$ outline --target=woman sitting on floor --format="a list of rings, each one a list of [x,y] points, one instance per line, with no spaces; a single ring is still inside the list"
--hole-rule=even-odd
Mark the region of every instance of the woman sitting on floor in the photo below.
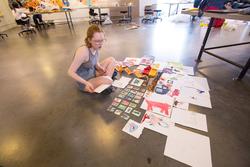
[[[108,58],[104,60],[100,63],[98,62],[99,52],[105,40],[105,36],[103,30],[99,27],[97,25],[93,25],[88,28],[87,32],[87,36],[85,39],[85,45],[78,48],[75,54],[74,59],[68,71],[68,73],[72,78],[76,80],[79,86],[80,90],[91,93],[93,93],[95,88],[96,88],[102,84],[110,84],[113,82],[112,77],[116,63],[115,59],[111,57]]]

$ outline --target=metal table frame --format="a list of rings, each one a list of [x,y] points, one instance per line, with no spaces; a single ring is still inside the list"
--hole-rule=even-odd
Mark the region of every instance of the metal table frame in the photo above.
[[[74,27],[71,15],[71,10],[73,9],[64,9],[66,10],[62,10],[53,12],[35,12],[30,14],[48,14],[61,13],[65,13],[66,20],[69,28],[71,30],[69,31],[74,30]]]
[[[210,51],[210,50],[223,48],[250,44],[250,42],[246,42],[231,44],[213,47],[206,48],[206,44],[213,25],[215,18],[233,19],[238,20],[250,21],[250,15],[244,15],[236,13],[225,14],[217,13],[213,13],[205,12],[203,16],[210,17],[210,21],[200,49],[198,56],[196,60],[198,63],[201,62],[201,58],[203,54],[203,53],[207,53],[209,55],[217,58],[228,63],[238,67],[242,69],[237,79],[237,80],[241,80],[245,75],[250,66],[250,55],[245,65],[242,65],[220,56],[211,52]],[[197,11],[182,11],[183,14],[196,15],[197,15]]]
[[[74,30],[74,27],[71,15],[71,9],[67,10],[64,11],[68,26],[70,30]]]
[[[179,1],[181,2],[173,2],[159,3],[161,4],[165,4],[169,5],[169,7],[168,18],[171,14],[171,9],[173,5],[176,5],[176,9],[175,14],[178,14],[179,6],[182,4],[192,4],[195,2],[183,2]]]

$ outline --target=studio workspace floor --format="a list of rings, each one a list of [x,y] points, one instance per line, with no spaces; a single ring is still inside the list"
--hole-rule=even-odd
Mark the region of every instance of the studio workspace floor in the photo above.
[[[185,167],[186,165],[163,155],[166,137],[146,129],[138,140],[121,131],[126,121],[105,111],[110,104],[116,93],[112,93],[110,96],[88,95],[77,90],[73,80],[67,76],[67,70],[72,60],[76,48],[83,44],[85,34],[88,24],[84,22],[75,23],[75,34],[71,35],[67,25],[58,25],[34,36],[29,38],[21,38],[17,36],[18,28],[7,31],[9,38],[0,42],[0,95],[0,166],[7,167],[81,167],[85,166],[94,167],[144,167],[148,166],[157,167]],[[198,111],[207,115],[208,133],[199,133],[210,137],[213,167],[245,167],[250,166],[250,103],[250,77],[249,72],[240,83],[231,79],[238,76],[240,69],[204,54],[196,75],[206,77],[210,87],[211,100],[213,108],[209,109],[191,105],[191,110]],[[141,57],[145,55],[155,56],[156,60],[163,61],[177,61],[189,66],[195,66],[195,59],[198,53],[206,28],[200,28],[197,23],[193,24],[189,22],[181,23],[174,23],[166,21],[162,23],[143,25],[137,30],[125,30],[125,26],[111,25],[103,26],[107,40],[101,51],[101,59],[112,56],[121,61],[126,57]],[[234,43],[242,41],[250,41],[250,26],[242,25],[232,32],[217,30],[213,30],[208,42],[209,46]],[[249,56],[250,47],[247,45],[215,51],[244,65]]]

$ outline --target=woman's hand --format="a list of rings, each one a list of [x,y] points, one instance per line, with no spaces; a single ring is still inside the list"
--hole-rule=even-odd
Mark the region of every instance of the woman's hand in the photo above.
[[[100,65],[100,72],[102,73],[106,73],[106,70],[102,67]]]
[[[90,82],[86,82],[85,85],[85,91],[90,92],[88,93],[93,93],[94,91],[94,87]]]
[[[106,71],[102,66],[98,66],[97,70],[100,75],[102,75],[106,73]]]

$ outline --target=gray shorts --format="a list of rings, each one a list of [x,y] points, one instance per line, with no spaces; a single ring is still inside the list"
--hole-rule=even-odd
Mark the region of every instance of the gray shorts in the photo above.
[[[83,70],[79,72],[76,73],[85,80],[87,81],[88,80],[96,77],[96,72],[95,68],[93,69],[91,69]],[[77,82],[78,86],[81,91],[84,91],[85,87],[85,84],[83,84],[79,82]]]

